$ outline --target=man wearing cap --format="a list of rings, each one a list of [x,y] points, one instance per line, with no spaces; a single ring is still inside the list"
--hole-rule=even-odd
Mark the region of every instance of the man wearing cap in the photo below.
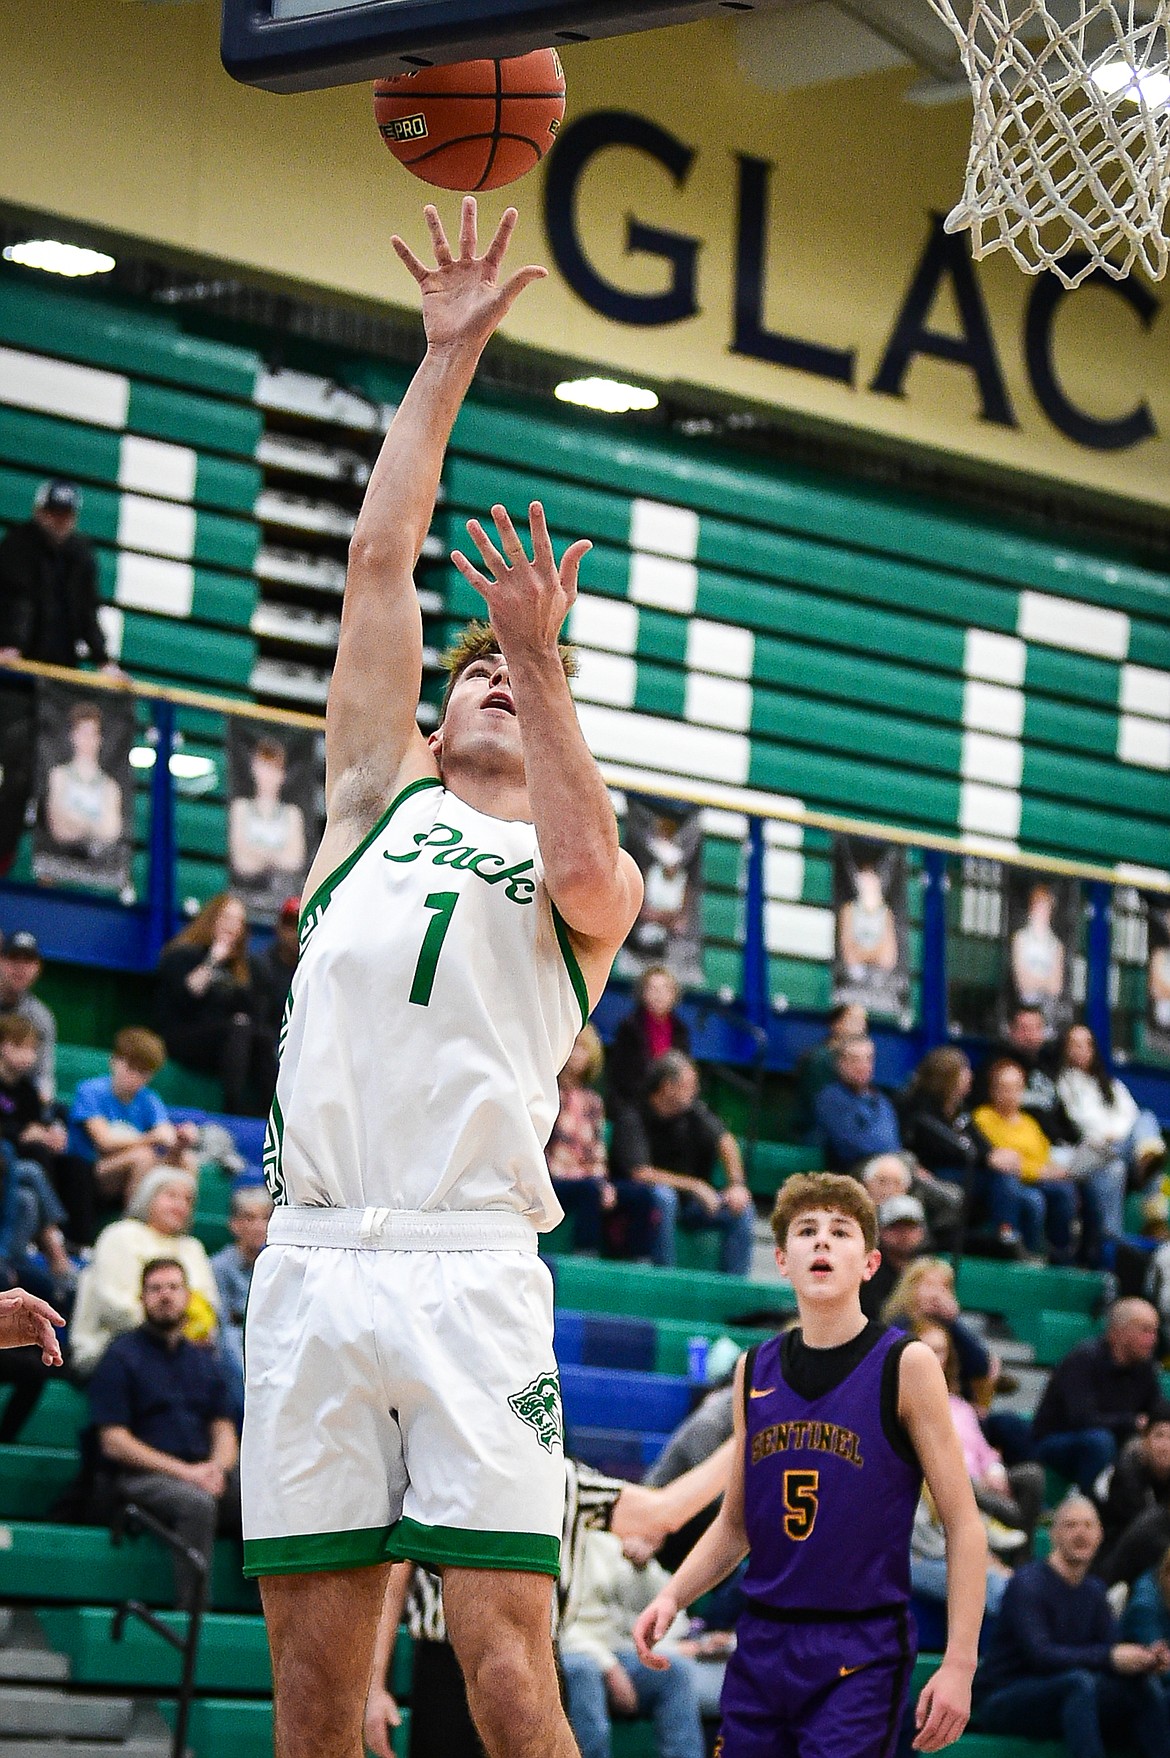
[[[13,526],[0,543],[0,663],[21,658],[75,668],[86,658],[111,677],[124,678],[126,674],[109,656],[98,614],[97,572],[92,547],[76,530],[82,497],[76,485],[58,477],[43,484],[37,494],[31,519]],[[23,829],[25,809],[32,784],[32,756],[35,744],[31,694],[9,682],[0,693],[0,766],[4,769],[0,800],[0,864],[10,863]]]
[[[52,1104],[56,1094],[55,1066],[57,1035],[56,1021],[48,1007],[31,992],[43,969],[39,945],[33,933],[22,930],[0,937],[0,1019],[14,1015],[27,1019],[37,1032],[39,1040],[37,1057],[32,1073],[39,1094],[44,1104]]]
[[[899,1278],[912,1260],[923,1252],[927,1242],[926,1216],[921,1202],[914,1195],[902,1194],[890,1197],[881,1203],[878,1212],[879,1242],[881,1261],[873,1277],[860,1288],[862,1308],[867,1317],[876,1319]]]
[[[30,520],[12,527],[0,544],[0,658],[23,658],[75,668],[84,657],[111,673],[121,676],[120,668],[110,660],[98,616],[97,574],[92,547],[76,530],[82,497],[76,485],[61,478],[41,485]]]

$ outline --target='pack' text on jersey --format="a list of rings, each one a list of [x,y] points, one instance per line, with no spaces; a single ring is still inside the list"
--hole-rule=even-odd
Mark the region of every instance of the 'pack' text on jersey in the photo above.
[[[413,862],[429,850],[432,863],[470,871],[486,883],[494,885],[506,880],[505,898],[520,904],[531,904],[538,884],[533,876],[534,863],[530,859],[509,868],[505,857],[492,851],[478,849],[466,843],[459,829],[437,822],[429,830],[416,833],[412,839],[417,846],[412,850],[397,854],[383,850],[384,859],[398,863]],[[490,870],[484,868],[484,862],[498,863],[497,867]]]

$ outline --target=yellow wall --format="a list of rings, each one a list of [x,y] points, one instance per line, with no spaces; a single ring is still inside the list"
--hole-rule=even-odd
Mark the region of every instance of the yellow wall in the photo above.
[[[901,399],[868,390],[931,229],[931,213],[947,210],[961,185],[969,125],[967,104],[922,109],[903,103],[904,71],[788,95],[760,91],[736,67],[737,29],[731,20],[572,48],[565,55],[569,94],[567,129],[593,111],[623,109],[650,120],[696,151],[684,189],[643,153],[610,148],[582,176],[579,235],[598,272],[633,292],[663,286],[663,264],[624,253],[626,218],[699,239],[698,315],[672,326],[636,328],[599,316],[558,274],[526,296],[506,326],[513,338],[661,381],[674,379],[1047,477],[1170,507],[1167,441],[1162,433],[1113,454],[1074,443],[1041,411],[1025,364],[1022,327],[1034,284],[1002,258],[976,268],[1017,429],[982,421],[970,371],[926,358],[912,364]],[[218,65],[218,5],[148,6],[105,0],[42,0],[32,13],[12,0],[0,10],[0,57],[8,100],[0,114],[0,201],[59,214],[275,276],[408,306],[412,290],[387,243],[394,228],[421,244],[423,187],[392,163],[373,129],[366,87],[282,97],[236,87]],[[1164,315],[1145,329],[1117,292],[1088,286],[1066,301],[1055,323],[1057,370],[1068,396],[1090,416],[1112,419],[1146,400],[1158,429],[1170,422],[1170,354]],[[858,355],[853,387],[731,352],[737,153],[772,163],[766,326]],[[510,191],[522,209],[515,258],[549,261],[540,172]],[[952,301],[944,292],[931,316],[932,328],[953,327]],[[487,215],[499,213],[507,195],[484,199]],[[442,196],[440,210],[453,215],[456,197]]]

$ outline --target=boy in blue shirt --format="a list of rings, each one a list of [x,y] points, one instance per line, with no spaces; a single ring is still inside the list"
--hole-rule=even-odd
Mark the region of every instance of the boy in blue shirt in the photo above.
[[[155,1033],[140,1027],[127,1027],[115,1036],[109,1074],[82,1082],[77,1089],[70,1116],[69,1152],[91,1163],[98,1191],[105,1199],[127,1204],[145,1175],[161,1164],[177,1165],[194,1175],[198,1169],[193,1151],[199,1135],[195,1125],[171,1123],[164,1103],[148,1084],[166,1062],[165,1045]]]

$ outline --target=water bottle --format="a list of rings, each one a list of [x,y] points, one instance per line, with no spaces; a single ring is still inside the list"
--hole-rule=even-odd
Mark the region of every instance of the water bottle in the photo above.
[[[687,1352],[687,1378],[693,1384],[706,1385],[709,1348],[709,1339],[705,1336],[695,1336],[688,1339]]]

